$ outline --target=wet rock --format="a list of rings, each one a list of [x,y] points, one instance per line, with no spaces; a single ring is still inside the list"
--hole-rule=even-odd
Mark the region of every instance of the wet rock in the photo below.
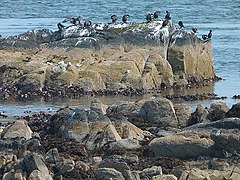
[[[151,136],[151,133],[147,132],[149,131],[144,131],[139,128],[133,124],[125,120],[120,120],[122,121],[117,120],[119,121],[113,121],[113,123],[118,133],[121,137],[123,139],[133,139],[142,140],[147,136]]]
[[[186,127],[187,125],[188,120],[193,112],[192,108],[186,104],[182,103],[180,104],[174,104],[174,107],[177,118],[181,127]]]
[[[111,105],[107,110],[107,116],[112,120],[116,120],[129,119],[129,120],[133,119],[137,119],[140,107],[138,104],[131,102],[121,102],[123,103],[115,104]]]
[[[210,105],[209,115],[208,113],[207,117],[210,121],[214,121],[218,120],[223,119],[226,117],[226,112],[229,110],[226,104],[227,103],[220,102],[216,102]]]
[[[189,137],[185,137],[181,135],[174,135],[172,136],[163,137],[159,138],[156,138],[151,141],[149,145],[149,151],[152,152],[155,157],[159,157],[163,156],[168,157],[174,157],[186,159],[197,157],[201,155],[211,155],[213,150],[210,148],[214,145],[214,141],[208,138],[201,138],[198,136]]]
[[[140,145],[138,140],[134,139],[121,139],[123,140],[119,140],[115,142],[113,142],[107,145],[107,147],[105,147],[107,152],[109,152],[111,154],[118,154],[133,153],[137,154],[141,153],[141,150],[142,146]]]
[[[134,179],[134,175],[132,173],[128,164],[122,159],[117,156],[113,156],[109,157],[105,159],[100,163],[99,167],[102,168],[113,168],[120,172],[121,172],[125,179]]]
[[[199,104],[196,109],[195,112],[192,113],[190,118],[189,119],[187,123],[187,126],[189,126],[199,123],[204,122],[208,122],[209,120],[207,118],[209,111],[201,105]]]
[[[190,180],[199,179],[203,179],[201,180],[208,179],[238,179],[240,177],[239,172],[239,168],[234,169],[231,171],[227,171],[209,170],[202,170],[195,168],[191,169],[193,170],[188,171],[184,171],[181,176],[180,179],[181,180],[192,179]]]
[[[145,102],[141,108],[140,113],[143,117],[145,121],[146,122],[147,122],[149,126],[164,127],[169,127],[167,126],[176,127],[178,126],[178,123],[174,108],[172,102],[167,99],[158,97],[153,97]]]
[[[147,179],[151,178],[154,179],[154,176],[162,176],[162,168],[159,166],[152,166],[152,167],[144,169],[139,173],[141,179]]]
[[[44,172],[37,170],[33,170],[29,176],[28,179],[31,180],[52,180],[52,177],[48,174],[47,174]]]
[[[122,173],[113,168],[99,168],[96,173],[96,178],[100,180],[111,180],[109,179],[118,180],[125,180],[125,179],[122,174]]]
[[[70,172],[74,169],[75,163],[73,160],[69,159],[65,159],[63,162],[63,163],[60,169],[60,174],[64,174],[68,172]]]
[[[215,102],[211,104],[210,107],[211,109],[215,110],[219,109],[217,110],[223,110],[221,111],[227,112],[229,109],[226,103],[222,102]]]
[[[58,149],[56,148],[52,148],[54,149],[50,149],[46,154],[45,161],[52,164],[56,164],[58,162],[62,161],[62,159],[59,154],[58,151]]]
[[[12,125],[10,125],[4,129],[3,134],[2,132],[2,137],[5,138],[23,138],[27,140],[31,139],[32,137],[32,133],[33,133],[31,129],[29,127],[27,121],[23,120],[19,120],[15,121]]]
[[[108,106],[102,103],[99,99],[96,98],[95,97],[91,103],[90,109],[100,114],[106,115],[104,114],[106,114],[106,109],[107,111]]]
[[[226,115],[228,116],[226,117],[240,117],[240,110],[239,112],[240,107],[240,103],[236,103],[238,104],[234,104],[230,110],[228,111]]]
[[[49,176],[49,172],[47,167],[44,162],[43,157],[42,157],[39,155],[35,153],[31,153],[27,155],[26,155],[23,160],[22,163],[23,163],[22,165],[22,169],[28,173],[30,175],[35,169],[37,172],[40,171],[42,175],[43,174],[47,176],[48,174]]]
[[[159,180],[176,180],[179,179],[175,176],[171,174],[167,175],[164,175],[160,177],[159,176]],[[155,178],[157,179],[153,178],[154,180],[158,180],[157,178]]]
[[[215,153],[219,156],[229,156],[225,153],[228,152],[232,155],[235,153],[240,153],[239,140],[240,130],[239,132],[240,126],[240,119],[238,118],[224,118],[226,119],[218,120],[218,121],[201,124],[197,124],[190,127],[184,129],[184,131],[189,131],[187,132],[193,133],[194,132],[199,134],[200,135],[204,133],[211,137],[211,138],[215,143],[214,145],[215,149]]]

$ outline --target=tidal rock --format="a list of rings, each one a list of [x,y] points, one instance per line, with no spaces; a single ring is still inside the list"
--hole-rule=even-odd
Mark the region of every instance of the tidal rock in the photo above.
[[[159,177],[159,180],[173,180],[177,180],[179,179],[175,176],[171,174],[167,175],[163,175]],[[153,180],[157,180],[158,180],[157,178],[155,179],[153,176]]]
[[[99,168],[96,173],[96,178],[100,180],[125,180],[125,179],[122,174],[122,173],[113,168]]]
[[[174,107],[177,118],[181,127],[186,127],[187,125],[188,120],[193,112],[192,108],[186,104],[182,103],[180,104],[174,104]]]
[[[175,112],[172,102],[167,99],[158,97],[153,97],[146,101],[141,108],[140,113],[143,117],[145,121],[146,122],[147,122],[149,126],[164,127],[169,127],[167,126],[176,127],[178,126],[178,121]]]
[[[231,171],[227,171],[209,170],[201,170],[197,168],[194,168],[189,171],[184,171],[179,179],[182,180],[193,180],[198,179],[202,180],[207,179],[211,180],[214,179],[236,179],[240,178],[239,169],[239,168],[234,169]]]
[[[163,137],[159,138],[156,138],[151,141],[149,145],[149,151],[152,152],[155,157],[163,157],[161,156],[170,157],[174,157],[186,159],[197,157],[202,156],[200,155],[205,155],[207,156],[212,154],[213,150],[211,149],[214,144],[214,141],[209,138],[200,138],[199,136],[185,137],[181,135],[174,135],[172,136]]]
[[[130,169],[129,165],[121,158],[120,158],[117,156],[112,156],[110,157],[109,157],[105,159],[100,163],[99,167],[102,168],[113,168],[120,172],[121,172],[125,179],[133,179],[133,180],[135,179],[133,174]]]
[[[192,113],[190,118],[189,118],[187,122],[187,126],[190,126],[198,123],[205,122],[209,122],[209,119],[207,117],[209,113],[209,111],[201,105],[199,104],[196,109],[195,112]]]
[[[27,155],[26,155],[23,160],[22,163],[22,169],[28,173],[30,175],[35,169],[38,173],[39,170],[41,172],[41,174],[48,175],[49,175],[49,172],[47,167],[44,162],[43,157],[42,157],[39,155],[35,153],[31,153]]]
[[[154,179],[154,176],[162,176],[162,168],[159,166],[152,166],[152,167],[144,169],[139,173],[141,179],[147,179],[151,178]]]
[[[212,122],[193,125],[193,126],[185,128],[184,131],[192,133],[196,133],[200,135],[204,134],[208,134],[209,137],[215,142],[214,146],[215,150],[215,153],[219,156],[231,156],[235,154],[236,156],[240,151],[239,143],[240,129],[240,119],[238,118],[226,118],[224,119]],[[229,155],[225,154],[227,153],[231,153]]]
[[[15,121],[12,125],[10,125],[4,129],[4,133],[3,131],[2,136],[4,138],[23,138],[27,140],[31,139],[32,137],[32,133],[33,133],[31,129],[30,129],[26,120],[19,120]]]
[[[52,164],[56,164],[58,162],[62,161],[62,159],[59,154],[58,151],[58,149],[56,148],[52,148],[54,149],[50,149],[46,154],[45,161]]]
[[[45,174],[47,173],[37,170],[33,170],[29,176],[28,179],[31,180],[52,180],[52,178],[49,173]]]
[[[100,114],[106,115],[104,114],[106,114],[106,109],[107,111],[108,106],[102,103],[99,99],[96,98],[95,97],[91,103],[90,109]]]
[[[240,109],[239,111],[240,107],[240,103],[236,103],[238,104],[234,104],[230,110],[228,111],[226,115],[228,116],[226,117],[239,117],[240,119]]]
[[[132,153],[137,154],[141,153],[141,150],[142,146],[140,145],[138,140],[134,139],[121,139],[123,140],[119,140],[115,142],[109,143],[106,148],[106,151],[110,152],[110,154],[122,154],[129,153],[127,154],[131,153],[130,154]]]

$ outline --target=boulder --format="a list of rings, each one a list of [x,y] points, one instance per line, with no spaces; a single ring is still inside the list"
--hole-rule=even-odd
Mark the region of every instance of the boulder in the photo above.
[[[154,176],[160,176],[161,178],[162,174],[162,168],[159,166],[152,166],[152,167],[144,169],[139,173],[141,179],[148,179],[149,177],[153,179],[154,179]]]
[[[125,180],[125,179],[122,174],[122,173],[113,168],[99,168],[96,173],[96,178],[100,180]]]
[[[99,167],[102,168],[113,168],[120,172],[121,172],[125,179],[131,179],[135,180],[134,175],[131,171],[129,165],[121,158],[118,157],[120,156],[111,156],[107,158],[106,158],[100,163]]]
[[[153,180],[177,180],[179,179],[175,176],[171,174],[167,174],[169,175],[163,175],[159,177],[159,176],[156,178],[153,177]]]
[[[191,116],[191,115],[193,112],[192,108],[189,105],[182,103],[178,104],[174,104],[174,107],[177,118],[181,127],[186,127],[187,125],[188,120]]]
[[[33,170],[35,171],[32,171],[28,178],[30,180],[52,180],[52,177],[48,174],[47,174],[44,172],[37,170]]]
[[[209,119],[207,117],[209,113],[208,109],[204,108],[201,104],[198,104],[196,110],[193,112],[188,120],[186,125],[189,126],[199,123],[204,122],[209,122]]]
[[[211,41],[204,43],[193,33],[189,33],[183,30],[177,30],[172,33],[170,44],[168,48],[167,59],[170,64],[171,64],[176,81],[183,79],[187,79],[189,81],[201,81],[205,79],[211,79],[215,77],[215,73],[213,65],[213,56],[212,52]]]
[[[4,129],[3,134],[2,132],[2,137],[5,138],[23,138],[27,140],[31,139],[32,137],[32,133],[33,133],[31,129],[30,129],[26,120],[19,120],[15,121],[12,125],[10,125]]]
[[[239,117],[240,119],[240,110],[239,112],[240,107],[240,103],[236,103],[238,104],[234,104],[232,107],[226,114],[227,117]]]
[[[225,171],[211,170],[202,170],[197,168],[193,168],[189,171],[184,171],[180,177],[179,180],[193,180],[197,179],[202,180],[208,179],[206,180],[223,179],[240,179],[239,168],[233,168],[233,170]]]
[[[229,153],[232,155],[240,153],[239,139],[240,133],[240,119],[238,118],[227,118],[213,122],[197,124],[187,128],[183,129],[186,132],[192,133],[196,133],[200,135],[204,134],[208,134],[209,137],[215,142],[214,146],[215,150],[215,154],[219,156],[229,156],[225,153]]]
[[[106,151],[110,153],[111,154],[122,154],[129,153],[127,154],[132,153],[137,154],[141,154],[142,150],[142,146],[140,145],[138,140],[134,139],[123,139],[121,140],[117,140],[119,141],[109,143],[107,146],[106,148],[105,146]]]
[[[94,98],[91,103],[90,109],[100,114],[101,114],[105,115],[106,113],[106,109],[107,111],[108,106],[102,103],[98,98]]]
[[[67,109],[57,113],[50,118],[50,131],[57,133],[61,136],[68,139],[73,139],[77,141],[85,144],[89,149],[100,148],[106,143],[110,141],[117,141],[123,139],[119,135],[114,126],[108,117],[91,110],[78,109],[72,110]]]
[[[213,152],[212,148],[214,144],[214,141],[209,138],[201,138],[198,136],[186,137],[182,135],[175,135],[171,136],[164,137],[158,138],[156,138],[151,141],[149,145],[149,151],[152,152],[155,157],[163,157],[161,156],[168,157],[173,157],[186,159],[199,157],[200,156],[205,155],[207,156],[212,154]]]
[[[175,112],[172,102],[165,98],[157,97],[152,97],[145,102],[141,108],[140,111],[141,116],[144,118],[145,122],[147,122],[149,126],[162,127],[166,127],[170,126],[173,127],[177,127],[179,123],[178,122]]]

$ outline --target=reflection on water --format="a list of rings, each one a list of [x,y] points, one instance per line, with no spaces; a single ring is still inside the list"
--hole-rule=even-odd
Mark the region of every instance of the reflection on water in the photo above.
[[[32,114],[42,111],[52,113],[56,112],[60,108],[68,106],[74,108],[78,107],[79,108],[89,108],[94,97],[89,96],[85,96],[78,99],[50,99],[46,100],[42,99],[37,99],[33,101],[13,101],[9,102],[8,100],[0,102],[0,112],[3,112],[10,117],[15,116],[20,116],[27,115],[27,113],[23,113],[26,111],[32,111],[28,114]],[[179,95],[195,95],[200,94],[214,93],[214,85],[204,86],[205,87],[187,89],[171,90],[160,94],[156,92],[151,91],[147,94],[143,96],[124,96],[120,95],[110,96],[106,96],[98,97],[103,103],[109,105],[123,101],[127,101],[132,102],[137,101],[148,98],[152,96],[157,96],[174,95],[172,94]],[[198,104],[202,103],[201,104],[205,106],[208,106],[216,100],[192,101],[187,102],[183,100],[173,100],[173,103],[178,103],[183,102],[189,104],[194,110]],[[240,102],[240,100],[234,100],[228,97],[228,99],[220,100],[227,103],[229,107],[233,104]]]

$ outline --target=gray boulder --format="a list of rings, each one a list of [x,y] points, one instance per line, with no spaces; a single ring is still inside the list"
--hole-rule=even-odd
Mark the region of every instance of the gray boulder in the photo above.
[[[182,103],[178,104],[174,104],[174,107],[177,118],[179,122],[179,125],[182,127],[186,127],[187,125],[188,120],[191,116],[191,115],[193,112],[192,108],[189,105]]]
[[[185,159],[194,158],[204,155],[208,156],[212,154],[213,153],[213,149],[212,148],[214,144],[214,141],[209,138],[201,138],[197,136],[186,137],[182,135],[174,135],[172,136],[163,137],[159,138],[156,138],[151,141],[149,145],[149,151],[152,152],[155,157],[163,157],[161,156],[168,157],[174,157],[181,158]]]
[[[11,138],[9,139],[16,138],[23,138],[27,140],[31,139],[32,137],[32,133],[33,133],[31,129],[30,129],[26,120],[18,120],[16,121],[12,124],[5,128],[3,132],[2,133],[2,137],[5,138]]]
[[[179,123],[178,122],[175,112],[172,102],[165,98],[158,97],[154,97],[152,98],[151,98],[144,103],[140,110],[140,114],[142,115],[145,121],[146,122],[150,125],[148,126],[162,127],[166,127],[170,126],[173,127],[177,127]]]
[[[96,178],[100,180],[125,180],[125,179],[122,174],[122,173],[113,168],[99,168],[96,173]]]

